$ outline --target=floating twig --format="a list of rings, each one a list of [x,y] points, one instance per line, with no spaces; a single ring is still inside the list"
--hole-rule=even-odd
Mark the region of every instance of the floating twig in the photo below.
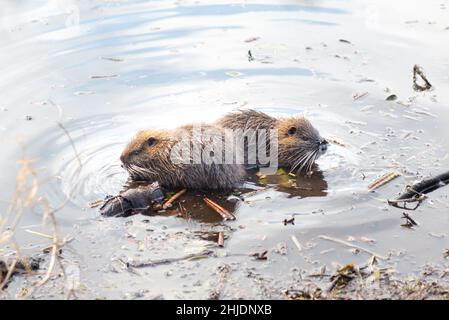
[[[251,50],[249,50],[248,53],[248,61],[250,62],[254,60],[254,58],[251,52]]]
[[[227,210],[210,199],[206,197],[203,198],[203,199],[206,204],[211,208],[222,216],[224,220],[235,220],[236,218],[234,215]]]
[[[90,76],[90,79],[106,79],[118,77],[118,75],[117,74],[114,74],[110,75],[94,75]]]
[[[406,219],[407,223],[409,223],[414,226],[417,226],[418,225],[407,213],[403,212],[403,216],[402,218]]]
[[[385,174],[368,186],[368,189],[370,192],[375,190],[386,184],[396,178],[400,176],[401,174],[397,172],[390,172]]]
[[[368,96],[368,92],[364,92],[362,93],[358,92],[353,95],[353,100],[358,100],[366,96],[367,94]]]
[[[224,234],[221,230],[218,234],[218,238],[217,243],[219,247],[223,247],[224,245]]]
[[[96,200],[88,203],[89,208],[95,208],[103,204],[104,202],[104,200],[98,199],[100,200]]]
[[[171,206],[172,203],[184,194],[187,190],[188,189],[182,189],[182,190],[178,192],[171,197],[162,205],[162,209],[164,209],[164,210]]]
[[[383,260],[387,260],[388,258],[372,251],[363,247],[359,246],[356,245],[343,240],[331,237],[324,235],[320,235],[319,238],[329,241],[337,243],[353,248],[363,251],[379,259]]]
[[[449,171],[444,173],[428,179],[423,180],[420,182],[406,188],[406,192],[400,195],[397,199],[400,200],[414,198],[414,197],[429,193],[445,185],[449,184]]]
[[[112,61],[115,62],[122,62],[125,60],[121,58],[107,57],[101,57],[101,59],[106,60]]]
[[[39,232],[28,229],[24,230],[29,233],[43,237],[49,239],[53,239],[53,236],[51,235],[46,234]]]
[[[406,191],[402,194],[395,200],[388,200],[388,204],[393,206],[399,208],[407,210],[416,210],[425,199],[427,197],[426,194],[436,190],[441,187],[445,186],[449,184],[449,171],[444,173],[428,179],[423,180],[411,186],[406,186]],[[407,203],[416,203],[416,206],[412,208],[407,208]]]
[[[255,257],[256,260],[267,260],[267,255],[268,251],[266,249],[265,251],[251,254],[251,256]]]

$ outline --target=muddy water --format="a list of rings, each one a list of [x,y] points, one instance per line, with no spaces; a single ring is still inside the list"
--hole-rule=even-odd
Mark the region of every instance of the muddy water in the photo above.
[[[233,298],[256,298],[279,297],[281,288],[287,287],[297,272],[307,275],[325,264],[330,271],[338,264],[361,263],[370,258],[364,252],[356,254],[345,247],[319,238],[322,234],[351,242],[391,258],[385,263],[394,267],[399,276],[418,275],[425,263],[445,267],[443,252],[449,245],[448,189],[437,190],[412,216],[419,224],[413,231],[402,227],[401,210],[388,207],[385,200],[398,194],[413,180],[447,170],[449,159],[447,122],[449,118],[449,1],[394,1],[178,1],[42,1],[25,2],[7,1],[1,13],[0,138],[2,149],[0,185],[0,209],[4,210],[14,190],[18,164],[24,146],[41,178],[40,193],[55,207],[71,199],[57,217],[61,234],[75,237],[63,252],[65,266],[79,275],[78,296],[84,298],[207,298],[218,280],[217,268],[226,263],[232,268],[222,297]],[[125,143],[138,129],[150,127],[172,127],[192,121],[210,121],[235,108],[254,108],[278,116],[305,113],[325,137],[338,140],[318,162],[321,171],[314,180],[298,182],[317,188],[317,192],[297,194],[275,186],[247,196],[236,208],[237,221],[222,223],[212,212],[190,205],[191,216],[138,216],[117,219],[103,218],[87,206],[89,202],[119,191],[127,178],[117,159]],[[26,251],[33,252],[48,245],[48,240],[25,231],[48,232],[48,227],[41,227],[41,211],[33,210],[25,216],[16,236]],[[133,270],[128,270],[123,262],[127,260],[173,258],[213,249],[214,256]],[[434,88],[433,92],[417,93],[412,90],[412,70],[414,63],[422,66]],[[393,170],[403,173],[401,177],[373,193],[367,193],[367,186],[382,174]],[[41,298],[62,297],[58,285],[48,285],[35,296]],[[217,248],[215,242],[217,231],[225,231],[225,248]],[[269,250],[267,261],[256,261],[248,254]],[[68,131],[82,163],[81,171],[70,140],[58,123]],[[284,225],[283,220],[293,216],[296,224]],[[394,102],[384,100],[393,93],[398,97]],[[300,252],[291,237],[297,238],[302,247]],[[24,285],[17,280],[11,291]],[[249,49],[254,60],[248,60]]]

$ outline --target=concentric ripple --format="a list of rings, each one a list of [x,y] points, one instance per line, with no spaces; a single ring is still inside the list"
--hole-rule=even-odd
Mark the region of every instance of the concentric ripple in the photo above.
[[[117,194],[121,189],[127,178],[127,172],[121,168],[119,156],[129,137],[129,132],[133,132],[131,128],[126,127],[119,117],[104,117],[98,116],[93,119],[85,119],[68,122],[63,125],[67,133],[57,125],[52,129],[40,136],[38,143],[34,142],[30,144],[34,147],[30,150],[30,154],[47,154],[47,158],[40,160],[40,166],[46,166],[44,171],[48,176],[47,182],[42,185],[52,206],[56,207],[68,199],[70,205],[80,208],[85,208],[91,200],[103,199],[107,195]]]

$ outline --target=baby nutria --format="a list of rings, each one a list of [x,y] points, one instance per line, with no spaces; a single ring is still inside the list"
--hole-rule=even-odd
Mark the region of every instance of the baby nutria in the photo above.
[[[306,168],[306,173],[310,171],[316,159],[327,151],[328,143],[319,133],[306,118],[299,116],[281,118],[277,119],[259,111],[251,110],[240,110],[235,112],[229,113],[217,121],[220,127],[227,128],[235,130],[240,129],[244,131],[251,130],[265,130],[276,129],[278,137],[278,162],[281,167],[290,168],[290,173],[299,167],[299,171]]]
[[[183,126],[173,130],[148,130],[140,131],[127,145],[120,158],[124,167],[129,173],[132,180],[143,181],[158,181],[161,186],[169,189],[182,187],[190,189],[230,189],[245,180],[247,166],[237,161],[226,161],[226,152],[234,149],[234,139],[229,136],[231,130],[239,130],[245,134],[248,130],[277,130],[278,162],[281,166],[300,170],[305,169],[310,170],[317,158],[327,150],[327,143],[309,121],[302,117],[292,117],[277,119],[253,110],[246,110],[231,113],[218,120],[215,124],[196,126],[191,125]]]
[[[215,159],[212,153],[217,151],[218,140],[223,142],[219,151],[225,151],[227,146],[223,128],[204,124],[200,126],[187,125],[173,130],[148,130],[140,131],[127,145],[120,158],[124,167],[129,173],[132,180],[137,181],[158,181],[161,186],[169,189],[182,187],[190,189],[230,189],[243,180],[246,174],[243,164],[223,163]]]

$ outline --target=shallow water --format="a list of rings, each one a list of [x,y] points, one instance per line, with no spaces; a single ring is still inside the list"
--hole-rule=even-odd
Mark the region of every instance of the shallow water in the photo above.
[[[79,266],[82,285],[78,295],[82,297],[133,298],[144,289],[143,297],[186,298],[206,298],[217,279],[216,268],[225,262],[233,269],[223,297],[273,298],[280,294],[261,289],[260,279],[272,279],[272,287],[288,286],[293,267],[309,273],[325,263],[332,270],[333,264],[362,263],[370,257],[364,253],[355,254],[343,246],[317,238],[322,234],[357,243],[383,255],[391,254],[390,262],[400,275],[418,274],[423,264],[445,265],[443,252],[449,245],[448,189],[437,190],[412,216],[419,224],[413,231],[402,227],[401,210],[388,207],[385,200],[394,197],[414,180],[448,170],[449,155],[447,122],[449,118],[449,1],[394,1],[149,1],[36,1],[18,4],[10,0],[0,14],[0,35],[2,39],[0,86],[0,141],[2,148],[0,187],[0,208],[2,212],[14,191],[15,179],[23,145],[39,173],[41,181],[40,192],[55,208],[69,197],[70,201],[57,216],[61,234],[76,237],[63,256],[67,265]],[[87,203],[119,191],[127,178],[118,158],[125,144],[138,129],[150,127],[175,127],[183,123],[214,120],[226,112],[242,107],[253,108],[278,116],[305,113],[323,136],[343,142],[344,146],[333,144],[318,162],[323,175],[313,186],[327,186],[327,191],[312,197],[291,196],[284,189],[270,188],[247,197],[236,209],[237,221],[222,223],[193,206],[191,218],[140,215],[119,219],[101,218]],[[218,257],[141,269],[136,273],[128,272],[118,259],[174,257],[206,249],[215,249]],[[17,234],[18,240],[31,251],[47,244],[46,240],[24,231],[28,229],[45,232],[47,228],[39,226],[41,216],[38,211],[27,214]],[[412,90],[412,69],[414,64],[421,64],[434,88],[433,92],[417,93]],[[392,170],[400,171],[402,176],[373,193],[367,193],[367,186],[382,174]],[[218,230],[226,230],[225,248],[216,250],[215,237]],[[269,249],[268,261],[254,261],[248,254]],[[69,139],[57,122],[68,131],[82,162],[81,172]],[[60,293],[48,288],[36,297],[58,297]],[[290,238],[294,234],[304,248],[300,253]],[[287,255],[275,253],[279,244],[286,244]],[[283,225],[282,220],[295,217],[295,225]],[[385,101],[390,94],[398,95],[398,101]],[[369,93],[357,100],[352,96],[365,92]],[[248,49],[255,60],[248,60]]]

